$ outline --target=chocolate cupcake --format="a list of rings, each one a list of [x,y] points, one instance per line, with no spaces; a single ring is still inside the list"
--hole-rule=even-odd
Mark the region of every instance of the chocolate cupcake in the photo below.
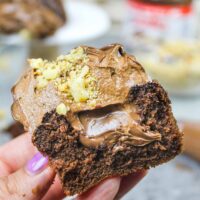
[[[181,152],[182,142],[182,134],[179,130],[171,110],[170,101],[165,91],[159,83],[150,79],[143,68],[134,57],[126,53],[121,45],[115,44],[98,49],[85,46],[81,46],[72,50],[70,54],[58,57],[55,61],[50,62],[46,60],[38,59],[33,59],[29,60],[30,68],[13,88],[14,103],[12,109],[14,118],[22,123],[26,129],[33,133],[32,138],[33,144],[37,147],[40,152],[49,157],[50,166],[54,169],[59,176],[65,193],[67,195],[81,194],[107,177],[118,176],[124,176],[139,170],[145,170],[168,161]]]

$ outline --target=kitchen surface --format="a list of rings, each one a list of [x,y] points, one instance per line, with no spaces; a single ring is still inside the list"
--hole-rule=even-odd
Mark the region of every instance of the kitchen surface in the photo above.
[[[47,59],[54,59],[58,55],[66,53],[72,48],[81,44],[99,47],[112,43],[122,43],[127,51],[134,54],[138,61],[142,63],[145,69],[152,78],[160,81],[169,94],[172,104],[172,109],[179,126],[186,136],[184,140],[184,152],[173,160],[156,168],[150,169],[146,177],[126,195],[121,199],[126,200],[200,200],[200,37],[200,3],[198,0],[194,1],[185,1],[181,11],[176,12],[176,7],[172,12],[170,7],[162,13],[164,4],[162,4],[154,8],[153,3],[145,5],[144,1],[141,5],[139,0],[67,0],[63,2],[67,16],[67,21],[65,25],[58,30],[55,34],[44,39],[35,40],[24,30],[17,34],[8,35],[0,34],[0,146],[11,140],[16,133],[19,134],[24,131],[19,125],[13,126],[14,122],[10,110],[12,103],[11,89],[13,85],[19,77],[26,69],[28,58],[41,57]],[[167,29],[163,30],[166,25]],[[156,14],[160,19],[156,18]]]

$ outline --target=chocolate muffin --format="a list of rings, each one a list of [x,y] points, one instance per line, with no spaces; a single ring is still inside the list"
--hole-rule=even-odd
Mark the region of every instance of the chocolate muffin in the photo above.
[[[22,30],[28,30],[30,34],[34,37],[41,38],[51,35],[60,27],[65,23],[66,18],[64,9],[61,0],[53,0],[55,1],[49,0],[0,0],[0,32],[7,34],[14,33],[18,32]]]
[[[81,46],[72,50],[70,54],[58,57],[55,61],[50,62],[46,60],[38,59],[31,59],[29,62],[31,67],[13,88],[14,103],[12,109],[14,118],[22,123],[26,129],[33,133],[32,138],[33,144],[37,147],[40,152],[49,157],[50,166],[56,171],[60,178],[65,194],[68,195],[81,194],[107,177],[118,176],[124,176],[137,171],[148,169],[168,161],[181,152],[182,142],[182,134],[179,130],[171,110],[170,101],[165,91],[159,83],[150,79],[143,68],[134,57],[126,53],[121,45],[115,44],[98,49],[85,46]]]

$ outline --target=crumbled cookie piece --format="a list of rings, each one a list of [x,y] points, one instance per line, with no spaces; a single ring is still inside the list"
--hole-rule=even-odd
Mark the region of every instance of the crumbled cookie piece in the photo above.
[[[95,78],[91,76],[89,67],[87,65],[88,59],[82,47],[79,47],[72,50],[70,53],[71,54],[59,56],[56,60],[51,62],[40,58],[38,59],[30,59],[29,62],[34,71],[34,75],[37,82],[36,90],[40,90],[47,86],[48,82],[53,81],[59,92],[64,94],[76,102],[84,102],[89,99],[93,99],[97,97],[97,91],[95,83]]]

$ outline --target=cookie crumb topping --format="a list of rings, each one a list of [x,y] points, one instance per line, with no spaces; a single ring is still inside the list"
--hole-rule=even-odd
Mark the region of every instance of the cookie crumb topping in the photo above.
[[[56,108],[56,113],[60,115],[66,115],[67,113],[70,109],[70,108],[63,103],[59,104]]]
[[[82,47],[79,47],[72,50],[69,54],[60,56],[54,61],[49,61],[41,59],[42,58],[36,59],[30,59],[29,62],[34,72],[34,76],[37,82],[35,90],[38,91],[46,87],[50,81],[53,81],[55,86],[56,86],[57,90],[73,101],[78,102],[85,102],[88,100],[96,99],[97,95],[97,91],[96,82],[95,78],[91,75],[89,66],[87,64],[89,60]]]

